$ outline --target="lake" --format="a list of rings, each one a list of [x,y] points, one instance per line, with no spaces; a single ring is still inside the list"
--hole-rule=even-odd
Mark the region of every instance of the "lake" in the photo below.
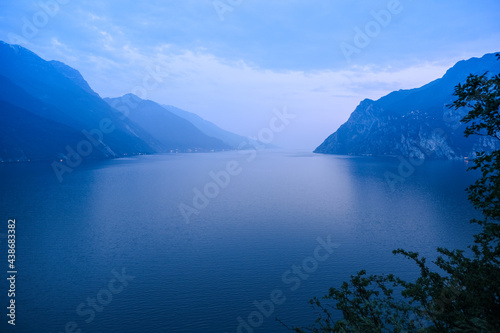
[[[308,302],[311,297],[326,295],[330,286],[338,286],[362,268],[374,273],[392,272],[407,278],[416,276],[416,266],[401,256],[394,256],[391,251],[398,248],[416,251],[431,258],[436,258],[436,247],[464,248],[479,229],[468,221],[477,214],[467,200],[465,189],[476,177],[463,161],[424,161],[419,165],[405,168],[397,158],[385,158],[321,155],[305,152],[248,151],[242,152],[154,155],[86,163],[66,175],[60,183],[48,163],[0,165],[2,233],[7,233],[7,219],[16,219],[16,328],[7,327],[4,313],[1,327],[4,332],[287,332],[274,318],[278,318],[291,325],[307,325],[316,318]],[[5,313],[7,282],[5,261],[0,288]],[[6,260],[6,238],[0,238],[2,251]]]

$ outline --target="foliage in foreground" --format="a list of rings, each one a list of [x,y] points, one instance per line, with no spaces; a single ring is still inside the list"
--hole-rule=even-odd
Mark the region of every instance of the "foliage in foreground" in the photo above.
[[[425,259],[414,252],[410,252],[400,249],[393,251],[411,260],[419,267],[420,275],[414,282],[408,282],[391,275],[367,275],[364,269],[339,288],[331,288],[328,294],[321,298],[315,298],[309,301],[318,312],[318,317],[312,326],[303,328],[288,328],[299,333],[311,332],[315,333],[338,332],[500,332],[500,149],[490,153],[478,152],[471,169],[481,171],[481,177],[468,188],[469,198],[475,208],[482,212],[483,218],[470,221],[481,226],[481,232],[474,236],[474,244],[470,246],[469,256],[464,250],[450,250],[438,247],[439,258],[434,262],[440,271],[433,271],[427,264]],[[500,140],[500,75],[492,76],[486,73],[482,75],[470,75],[464,84],[458,84],[455,89],[456,100],[449,106],[458,109],[466,107],[471,110],[461,121],[467,125],[465,132],[466,137],[473,135],[486,136]],[[342,311],[343,319],[335,321],[331,313],[336,310]]]

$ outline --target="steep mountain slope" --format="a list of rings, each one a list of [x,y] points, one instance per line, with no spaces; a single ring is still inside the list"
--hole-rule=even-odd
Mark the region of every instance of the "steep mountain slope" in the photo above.
[[[426,157],[433,158],[448,159],[461,158],[473,155],[475,151],[493,149],[496,143],[491,139],[483,137],[471,137],[467,139],[464,136],[465,125],[460,123],[460,119],[465,115],[466,110],[455,111],[447,107],[454,99],[454,88],[459,82],[464,82],[469,74],[482,74],[487,71],[493,74],[500,73],[500,63],[494,54],[488,54],[480,58],[473,58],[466,61],[461,61],[447,71],[443,77],[419,88],[393,92],[375,101],[367,99],[363,100],[354,111],[346,123],[324,141],[315,151],[317,153],[336,154],[371,155],[398,155],[422,158]]]
[[[82,132],[75,128],[49,119],[56,118],[60,111],[53,107],[32,96],[4,76],[0,75],[0,162],[24,161],[33,160],[52,160],[64,158],[67,153],[66,146],[76,148],[78,143],[86,138]],[[105,145],[101,144],[92,149],[87,157],[98,158],[113,157],[117,155]],[[33,110],[51,117],[43,117],[28,110]],[[71,117],[63,117],[66,122],[71,122]],[[17,105],[11,104],[8,100],[16,101]]]
[[[63,63],[58,61],[53,60],[48,62],[61,74],[65,76],[74,82],[78,86],[88,93],[96,96],[100,96],[95,92],[94,92],[86,81],[83,77],[79,71]]]
[[[16,108],[10,108],[11,111],[22,109],[32,114],[50,121],[51,127],[59,123],[65,131],[70,128],[80,133],[84,130],[90,131],[101,128],[103,120],[112,125],[113,130],[106,133],[100,143],[94,150],[101,152],[100,156],[119,156],[128,154],[147,153],[153,153],[162,149],[161,144],[140,127],[127,119],[120,119],[121,115],[104,102],[88,85],[78,71],[58,62],[49,62],[44,60],[25,48],[0,42],[0,61],[2,65],[0,69],[0,100]],[[47,152],[41,140],[39,150]],[[57,153],[53,152],[44,158],[50,159]],[[20,137],[14,142],[25,142],[25,138]],[[44,130],[43,125],[48,123],[42,122],[39,129]],[[5,141],[5,134],[1,134],[3,141]]]
[[[67,144],[76,148],[77,143],[86,138],[83,135],[70,127],[46,119],[38,116],[26,110],[0,100],[0,162],[31,161],[62,158]],[[95,150],[91,154],[95,157],[106,157]]]
[[[213,137],[208,136],[187,120],[174,114],[155,102],[148,100],[144,100],[133,94],[128,94],[117,98],[106,98],[105,101],[110,105],[118,109],[123,111],[126,116],[146,130],[164,146],[169,150],[188,151],[202,151],[231,149],[231,147],[220,140]]]

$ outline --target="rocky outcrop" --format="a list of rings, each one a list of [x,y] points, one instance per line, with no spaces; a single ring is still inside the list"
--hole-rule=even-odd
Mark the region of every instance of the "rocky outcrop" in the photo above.
[[[482,74],[487,71],[491,73],[500,73],[500,63],[493,54],[488,54],[479,59],[475,58],[459,62],[446,73],[443,77],[417,89],[396,91],[376,101],[366,99],[361,102],[351,115],[347,122],[340,126],[338,130],[327,138],[315,151],[316,153],[354,155],[392,155],[419,158],[454,159],[474,156],[476,151],[496,149],[498,140],[486,137],[464,137],[465,125],[460,122],[467,110],[454,110],[448,107],[454,99],[454,88],[459,82],[464,82],[469,74]]]

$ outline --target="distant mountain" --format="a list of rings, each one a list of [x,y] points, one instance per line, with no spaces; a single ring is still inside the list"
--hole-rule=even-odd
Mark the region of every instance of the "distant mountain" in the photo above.
[[[124,114],[130,119],[146,130],[164,146],[169,150],[178,151],[202,151],[232,149],[231,146],[216,138],[208,135],[204,133],[189,121],[175,114],[159,104],[150,100],[144,100],[133,94],[128,94],[117,98],[105,98],[104,100],[110,105],[120,110],[124,110]]]
[[[189,121],[201,131],[207,135],[218,139],[222,141],[226,144],[230,146],[234,149],[238,149],[241,144],[248,141],[249,139],[225,130],[193,113],[180,109],[174,106],[167,105],[163,105],[163,107],[172,113]]]
[[[500,63],[494,54],[488,54],[480,58],[473,58],[466,61],[461,61],[447,71],[443,77],[419,88],[393,92],[375,101],[368,99],[363,100],[354,111],[346,122],[334,133],[327,138],[314,152],[328,154],[377,155],[398,155],[422,158],[455,159],[473,155],[477,151],[494,149],[496,143],[492,138],[472,136],[468,138],[464,137],[465,125],[459,122],[468,111],[464,110],[455,111],[447,107],[455,98],[453,94],[455,85],[465,82],[469,74],[482,74],[488,70],[491,74],[500,74]]]
[[[59,62],[48,62],[23,47],[0,42],[0,100],[3,104],[2,114],[3,120],[12,122],[1,123],[4,129],[9,128],[10,137],[5,130],[0,133],[0,142],[8,143],[8,149],[4,146],[0,147],[0,160],[5,161],[15,160],[52,159],[67,158],[66,145],[76,149],[76,145],[83,137],[83,131],[91,132],[101,127],[104,121],[113,129],[103,135],[102,140],[96,141],[91,153],[87,157],[103,158],[142,153],[153,153],[162,149],[162,145],[148,133],[137,125],[127,119],[121,119],[121,114],[112,108],[95,93],[91,89],[78,71]],[[19,114],[24,114],[27,120],[25,124],[14,121]],[[44,133],[45,137],[36,137],[34,133]]]
[[[0,162],[44,160],[51,160],[61,164],[56,166],[61,174],[66,170],[63,164],[75,165],[80,158],[109,158],[129,155],[176,151],[201,151],[231,149],[231,146],[202,132],[187,120],[172,113],[152,101],[135,100],[136,105],[127,116],[104,101],[88,84],[79,71],[59,61],[46,61],[25,48],[0,41],[0,140]]]

